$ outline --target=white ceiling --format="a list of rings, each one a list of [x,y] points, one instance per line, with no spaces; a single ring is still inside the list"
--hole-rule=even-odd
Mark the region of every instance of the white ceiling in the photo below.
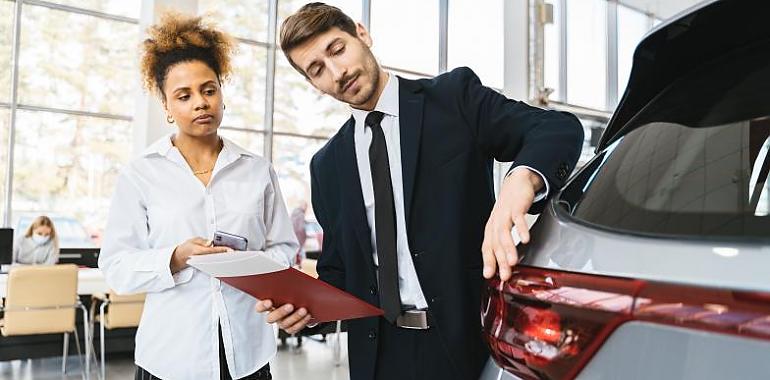
[[[663,19],[665,19],[674,15],[681,11],[701,2],[701,0],[618,0],[619,3],[641,10],[652,13]]]

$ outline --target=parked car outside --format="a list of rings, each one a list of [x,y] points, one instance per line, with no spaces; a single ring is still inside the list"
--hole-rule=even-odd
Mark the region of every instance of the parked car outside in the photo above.
[[[483,294],[481,309],[483,332],[492,356],[481,379],[757,379],[770,377],[770,187],[768,180],[770,165],[770,30],[767,26],[770,2],[710,1],[656,28],[637,46],[629,85],[600,142],[597,155],[572,177],[563,189],[551,200],[531,232],[531,243],[520,247],[521,260],[510,281],[489,280]]]
[[[317,221],[313,220],[306,220],[305,225],[305,229],[307,237],[303,248],[305,252],[319,252],[322,250],[323,238],[323,231],[320,225]]]

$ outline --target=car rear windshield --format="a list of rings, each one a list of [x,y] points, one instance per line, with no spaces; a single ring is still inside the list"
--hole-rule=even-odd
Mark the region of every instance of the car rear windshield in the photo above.
[[[770,44],[766,42],[734,51],[715,61],[705,63],[669,86],[624,127],[624,136],[595,158],[563,193],[561,201],[577,219],[613,229],[646,234],[707,237],[770,238],[770,187],[767,182],[770,159]]]

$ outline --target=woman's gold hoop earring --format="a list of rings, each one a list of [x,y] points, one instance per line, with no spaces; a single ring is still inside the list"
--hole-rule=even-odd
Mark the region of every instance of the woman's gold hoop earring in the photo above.
[[[171,117],[173,116],[167,115],[166,119],[167,123],[172,124],[174,123],[174,119]]]

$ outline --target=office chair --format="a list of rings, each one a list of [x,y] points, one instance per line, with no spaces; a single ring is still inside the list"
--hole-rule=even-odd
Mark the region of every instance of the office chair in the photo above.
[[[66,359],[68,354],[69,334],[74,333],[78,354],[83,364],[74,310],[80,308],[83,312],[83,322],[85,342],[89,341],[88,312],[80,301],[77,293],[78,271],[77,266],[70,264],[63,265],[14,267],[9,272],[5,299],[1,309],[5,314],[1,322],[0,333],[4,336],[30,335],[63,333],[64,338],[62,362],[62,373],[66,373]],[[89,379],[89,350],[86,344],[86,359],[83,368],[83,377]]]
[[[145,297],[145,293],[130,295],[119,295],[111,291],[106,294],[95,294],[92,296],[91,311],[91,336],[94,336],[94,324],[98,321],[100,325],[100,379],[105,380],[105,329],[111,330],[118,328],[132,328],[138,326],[142,314]],[[99,315],[95,315],[97,306],[99,307]]]

